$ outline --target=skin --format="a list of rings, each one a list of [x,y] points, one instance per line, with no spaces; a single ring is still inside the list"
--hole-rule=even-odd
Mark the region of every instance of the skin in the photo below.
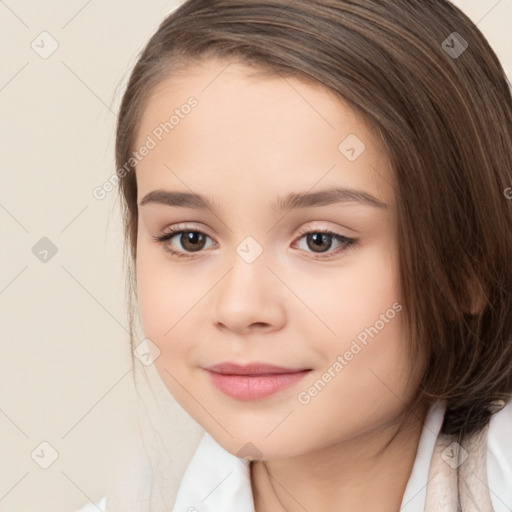
[[[136,272],[139,307],[144,333],[161,351],[154,363],[167,388],[186,411],[232,455],[251,442],[256,460],[251,463],[251,481],[256,511],[305,510],[398,511],[412,467],[426,410],[418,411],[416,420],[383,451],[420,380],[424,362],[417,360],[412,370],[407,356],[409,344],[400,311],[305,405],[297,397],[319,379],[365,328],[371,326],[395,303],[401,303],[398,271],[395,198],[389,161],[379,141],[350,108],[322,86],[294,78],[251,76],[253,69],[239,63],[209,60],[161,83],[150,97],[142,117],[136,144],[139,148],[155,128],[193,95],[199,103],[137,166],[139,217]],[[231,398],[214,387],[204,367],[226,361],[242,364],[258,361],[290,368],[313,370],[298,383],[264,399],[248,401]],[[277,197],[292,192],[316,191],[334,186],[363,190],[388,205],[383,209],[353,201],[275,213],[270,206]],[[214,199],[218,212],[150,203],[140,206],[141,198],[156,189],[202,193]],[[207,235],[206,240],[185,248],[179,234],[166,244],[187,257],[172,256],[154,238],[167,228],[182,223]],[[300,230],[316,232],[320,229],[358,240],[357,246],[336,252],[343,244],[331,238],[318,250]],[[355,161],[349,161],[337,146],[350,134],[355,134],[367,147]],[[236,253],[236,247],[249,235],[264,249],[261,255],[250,265]]]

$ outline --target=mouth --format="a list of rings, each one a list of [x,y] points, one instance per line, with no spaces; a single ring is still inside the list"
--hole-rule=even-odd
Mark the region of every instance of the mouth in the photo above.
[[[302,380],[312,369],[287,368],[261,363],[253,363],[246,365],[240,365],[232,363],[221,363],[204,369],[209,373],[212,384],[223,393],[235,399],[248,401],[260,399],[274,394],[280,391],[290,387]]]

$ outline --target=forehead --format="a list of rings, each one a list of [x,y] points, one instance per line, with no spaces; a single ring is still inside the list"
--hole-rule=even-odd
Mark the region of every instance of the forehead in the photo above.
[[[156,185],[176,184],[176,175],[186,176],[189,184],[209,183],[214,189],[222,183],[242,187],[237,190],[251,190],[251,183],[284,190],[309,189],[319,182],[326,185],[342,181],[345,186],[366,186],[389,203],[391,178],[387,159],[381,142],[349,106],[328,89],[312,81],[283,76],[273,76],[256,68],[228,61],[210,60],[186,68],[159,83],[146,103],[137,134],[136,148],[142,147],[150,137],[155,146],[137,165],[137,183],[143,192]],[[195,100],[195,107],[189,107],[191,97]],[[177,171],[171,175],[169,168]]]

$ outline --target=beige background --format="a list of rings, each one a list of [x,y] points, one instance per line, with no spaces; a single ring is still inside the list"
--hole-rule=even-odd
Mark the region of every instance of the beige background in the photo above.
[[[135,395],[130,369],[122,260],[122,236],[115,190],[99,201],[91,193],[115,172],[113,154],[116,113],[128,75],[142,46],[178,1],[71,0],[22,1],[0,0],[0,29],[3,37],[0,82],[2,161],[0,192],[1,265],[0,277],[0,511],[72,511],[89,500],[97,500],[103,495],[110,463],[121,455],[126,443],[132,444],[134,399]],[[469,15],[487,37],[512,80],[512,0],[461,0],[454,2]],[[201,431],[165,392],[164,401],[173,420],[170,426],[178,445],[178,472],[183,470]],[[57,254],[47,253],[42,238],[46,236],[57,249]],[[55,449],[59,457],[46,470],[40,466],[50,462]],[[39,55],[52,49],[52,44],[59,46],[47,59]]]

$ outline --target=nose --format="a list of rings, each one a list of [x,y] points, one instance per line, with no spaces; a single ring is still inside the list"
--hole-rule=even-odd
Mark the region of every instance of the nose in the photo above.
[[[229,330],[240,334],[255,330],[260,330],[270,331],[282,328],[285,321],[285,288],[273,272],[267,266],[265,259],[261,257],[251,263],[245,261],[237,256],[233,261],[232,267],[218,285],[218,289],[215,298],[214,321],[217,327]]]

